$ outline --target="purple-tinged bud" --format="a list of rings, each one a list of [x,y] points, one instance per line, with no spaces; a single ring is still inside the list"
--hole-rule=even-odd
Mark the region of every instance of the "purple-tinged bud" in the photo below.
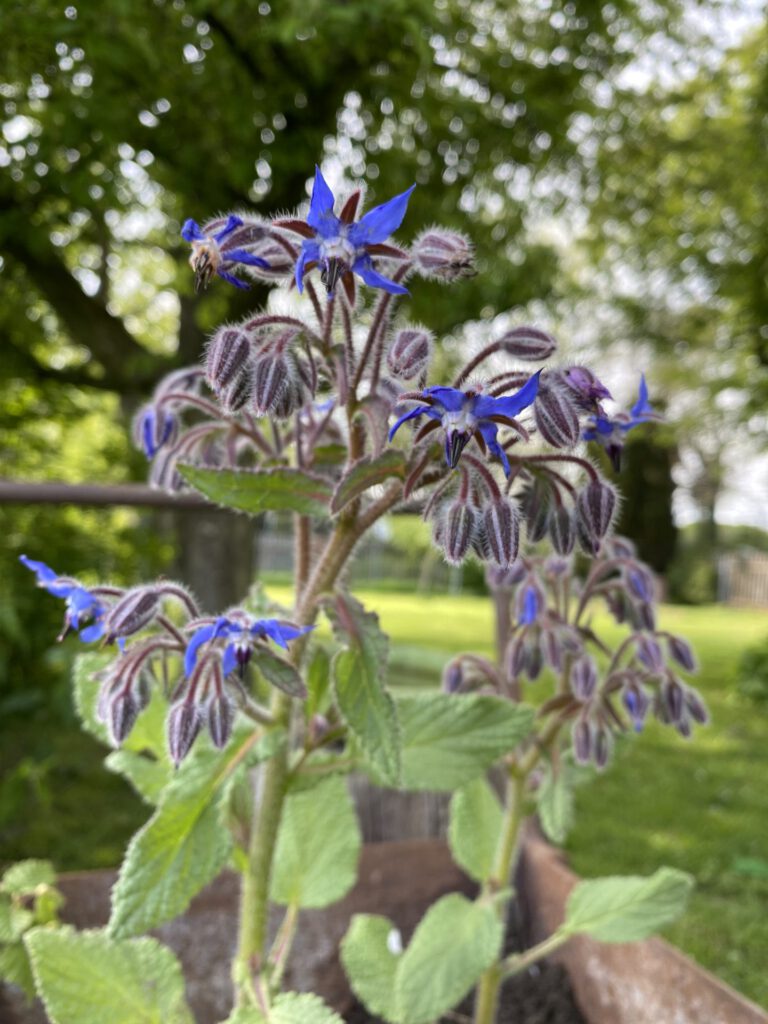
[[[569,448],[578,443],[581,433],[578,415],[570,395],[556,380],[546,376],[540,383],[534,404],[534,417],[536,425],[544,440],[556,448]]]
[[[531,326],[521,326],[504,333],[497,343],[503,351],[517,358],[527,361],[543,361],[550,357],[557,348],[557,343],[553,337],[546,332]]]
[[[661,674],[664,668],[664,658],[659,644],[654,636],[642,633],[635,636],[635,643],[638,659],[647,667],[649,671],[655,675]]]
[[[486,580],[489,586],[493,590],[508,590],[517,586],[525,576],[527,571],[521,560],[518,560],[506,570],[496,566],[490,565],[486,567]]]
[[[526,521],[526,531],[528,540],[532,543],[540,541],[546,534],[549,520],[551,504],[551,495],[549,487],[541,479],[537,479],[524,490],[520,499],[522,511]]]
[[[198,706],[193,702],[183,699],[174,705],[169,712],[167,722],[167,735],[170,756],[176,766],[180,764],[191,748],[202,726],[202,720]]]
[[[543,571],[546,576],[554,578],[560,578],[567,574],[571,567],[571,560],[565,556],[548,556],[543,563]]]
[[[465,236],[457,232],[434,228],[421,233],[414,242],[412,249],[412,255],[416,269],[423,277],[449,283],[461,278],[475,275],[473,246]]]
[[[533,625],[546,610],[546,603],[543,591],[534,576],[529,576],[524,586],[519,588],[515,597],[514,612],[515,619],[518,623],[528,626]]]
[[[644,688],[637,682],[631,681],[624,687],[622,698],[625,707],[632,721],[635,732],[641,732],[646,716],[650,706],[650,700]]]
[[[571,667],[569,679],[572,692],[579,701],[586,702],[592,698],[596,689],[598,676],[597,669],[593,659],[586,655],[577,659]]]
[[[566,556],[572,552],[576,541],[576,526],[574,514],[568,507],[562,505],[552,509],[548,525],[549,534],[555,551],[562,556]]]
[[[697,668],[696,660],[692,649],[686,640],[680,637],[674,636],[670,636],[667,641],[669,651],[672,658],[684,669],[688,672],[695,672]]]
[[[685,706],[691,717],[699,724],[704,725],[709,722],[709,714],[706,706],[699,692],[690,686],[685,689]]]
[[[590,535],[600,538],[604,537],[610,529],[617,504],[616,490],[603,480],[594,479],[577,494],[577,508],[579,517]]]
[[[116,745],[120,745],[129,734],[134,725],[140,709],[139,703],[131,689],[122,688],[109,699],[107,710],[107,724],[111,738]]]
[[[476,515],[472,506],[465,502],[458,500],[450,505],[445,516],[441,538],[441,545],[447,561],[452,564],[461,564],[468,552],[475,529]]]
[[[393,376],[405,380],[410,380],[426,372],[431,357],[433,341],[431,333],[421,327],[411,327],[398,330],[387,352],[387,365]]]
[[[640,601],[649,602],[653,600],[654,594],[654,582],[653,577],[647,567],[639,563],[634,562],[624,568],[624,574],[628,588],[631,594]]]
[[[594,746],[594,733],[591,722],[586,717],[579,717],[575,722],[572,729],[572,745],[575,761],[580,764],[584,765],[591,763]]]
[[[127,591],[110,610],[105,620],[104,627],[105,643],[112,643],[117,637],[128,637],[140,631],[152,622],[159,609],[160,595],[154,587],[139,586]]]
[[[308,738],[312,746],[317,746],[322,742],[331,730],[331,724],[324,714],[316,713],[311,718],[308,724]]]
[[[675,723],[675,726],[677,730],[683,738],[688,739],[692,736],[692,729],[690,719],[687,715],[684,715],[679,722]]]
[[[518,555],[520,535],[519,520],[516,508],[508,501],[500,500],[493,502],[486,507],[483,514],[483,525],[491,558],[500,568],[508,568],[513,565]]]
[[[685,705],[685,690],[678,680],[673,677],[668,677],[662,685],[661,692],[661,697],[668,714],[668,720],[677,725],[682,719],[684,715]]]
[[[305,404],[305,394],[301,382],[298,377],[291,377],[286,380],[285,385],[277,396],[270,411],[271,416],[283,420],[291,418]]]
[[[207,711],[207,726],[213,743],[216,748],[221,749],[226,745],[231,735],[234,718],[233,706],[226,694],[222,692],[214,694],[208,704]]]
[[[177,438],[179,425],[176,416],[165,408],[149,404],[141,408],[134,418],[132,430],[133,437],[137,447],[143,449],[147,459],[153,459],[159,450],[165,446],[172,443]]]
[[[613,536],[608,543],[609,556],[620,559],[636,559],[636,550],[634,545],[628,538],[619,536]]]
[[[252,390],[252,381],[249,373],[244,373],[235,379],[218,393],[217,398],[222,410],[225,414],[231,415],[241,410],[250,401]]]
[[[596,729],[594,740],[594,758],[597,769],[601,771],[607,766],[610,756],[612,748],[612,737],[610,732],[607,727],[600,725]]]
[[[650,602],[643,602],[634,604],[628,601],[627,605],[630,621],[634,624],[636,629],[647,630],[651,632],[656,629],[656,619],[654,607]]]
[[[563,647],[558,629],[548,629],[542,632],[541,645],[545,662],[556,672],[561,672],[563,665]]]
[[[576,396],[582,408],[593,412],[600,400],[613,398],[608,390],[588,368],[581,366],[574,366],[567,369],[562,375],[563,379]]]
[[[217,330],[211,339],[207,347],[205,363],[206,378],[212,389],[218,393],[229,386],[248,371],[252,353],[251,342],[247,334],[240,328],[225,325]]]
[[[140,711],[147,707],[151,698],[151,675],[146,672],[141,672],[138,677],[134,685],[134,694]]]
[[[512,681],[517,680],[524,672],[526,667],[527,655],[525,640],[525,633],[519,632],[508,643],[505,654],[505,671],[508,678]]]
[[[535,631],[526,634],[523,638],[523,644],[525,648],[525,674],[532,683],[537,680],[543,669],[544,661],[539,640]]]
[[[579,545],[582,551],[590,557],[595,557],[599,554],[600,548],[600,539],[590,531],[587,525],[578,514],[575,518],[576,534]]]
[[[282,392],[288,386],[292,376],[292,369],[284,353],[270,350],[257,358],[254,364],[253,377],[252,403],[257,415],[265,415],[271,412]]]
[[[449,694],[453,694],[460,691],[464,680],[464,675],[462,665],[460,659],[454,659],[445,666],[442,677],[442,692]]]

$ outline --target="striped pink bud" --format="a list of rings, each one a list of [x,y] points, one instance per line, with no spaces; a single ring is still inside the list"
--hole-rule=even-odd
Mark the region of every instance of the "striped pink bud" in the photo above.
[[[177,767],[189,752],[202,726],[202,721],[199,707],[193,702],[185,699],[178,702],[171,707],[166,724],[169,751],[171,758]]]
[[[617,506],[617,498],[615,489],[603,480],[595,479],[579,492],[577,498],[577,509],[579,517],[590,535],[600,539],[604,537],[610,529]]]
[[[159,610],[160,594],[154,587],[136,587],[127,591],[110,610],[105,620],[105,643],[112,643],[116,638],[131,636],[150,624]]]
[[[562,505],[553,509],[549,518],[548,531],[553,546],[558,555],[565,556],[571,553],[575,545],[576,537],[576,526],[573,511]]]
[[[449,506],[444,522],[444,528],[442,532],[442,547],[447,561],[452,564],[461,564],[468,552],[476,527],[476,514],[474,508],[466,502],[456,501]]]
[[[440,281],[444,283],[450,283],[463,277],[469,277],[475,275],[473,246],[465,236],[457,232],[440,229],[429,229],[417,237],[412,248],[412,255],[416,269],[423,277]]]
[[[387,352],[387,364],[392,375],[404,380],[408,380],[419,376],[427,370],[431,355],[433,342],[431,333],[422,328],[414,327],[402,328],[397,332]]]
[[[557,448],[571,448],[580,440],[580,426],[577,412],[571,397],[563,386],[559,386],[555,380],[548,376],[540,382],[534,405],[534,417],[538,430],[545,441]]]
[[[224,692],[214,694],[207,706],[207,726],[214,746],[221,749],[225,746],[231,735],[234,718],[234,710],[231,702]]]
[[[229,386],[246,372],[250,363],[252,352],[251,343],[247,334],[239,328],[225,325],[214,334],[207,347],[205,365],[206,378],[212,389],[218,393]]]
[[[520,535],[519,518],[516,508],[508,501],[504,500],[491,502],[483,511],[483,527],[490,556],[497,565],[502,568],[508,568],[514,563],[518,555]]]
[[[544,331],[531,326],[520,326],[505,333],[498,341],[501,350],[517,358],[528,361],[543,361],[553,354],[557,347],[557,342],[551,335]]]

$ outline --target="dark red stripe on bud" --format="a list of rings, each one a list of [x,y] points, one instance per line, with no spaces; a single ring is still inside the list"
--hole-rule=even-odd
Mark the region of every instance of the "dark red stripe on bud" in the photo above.
[[[423,277],[449,283],[463,277],[475,275],[473,247],[467,238],[459,233],[441,229],[431,229],[422,233],[416,240],[412,248],[412,255],[415,266]]]
[[[160,595],[155,588],[147,587],[138,587],[130,589],[110,610],[105,621],[105,643],[112,643],[118,637],[128,637],[138,632],[151,623],[159,609]]]
[[[396,334],[387,352],[387,364],[390,371],[394,376],[404,380],[412,379],[426,372],[430,360],[432,348],[432,335],[422,328],[402,328]]]
[[[202,723],[200,711],[197,705],[188,699],[184,699],[171,707],[167,720],[167,737],[170,756],[177,767],[188,753],[201,729]]]
[[[282,391],[289,385],[292,369],[284,353],[270,350],[256,359],[254,366],[252,400],[254,409],[258,415],[265,415],[271,411],[281,395]]]
[[[222,749],[227,743],[231,735],[234,718],[234,710],[231,702],[224,692],[214,694],[207,706],[207,727],[213,743],[218,749]]]
[[[130,688],[120,690],[111,697],[108,704],[106,719],[110,735],[115,745],[120,745],[131,731],[141,708],[138,700]]]
[[[549,534],[555,551],[561,556],[565,556],[571,553],[575,545],[576,539],[576,525],[574,516],[571,510],[565,506],[560,506],[552,509],[548,525]]]
[[[580,491],[577,497],[577,507],[578,515],[590,535],[601,539],[606,535],[611,526],[617,505],[616,492],[613,487],[602,480],[597,479],[592,481]]]
[[[249,373],[243,373],[232,381],[229,385],[219,391],[217,397],[223,412],[230,414],[238,412],[249,402],[252,390],[252,382]]]
[[[452,503],[448,508],[441,533],[441,545],[447,561],[452,564],[460,564],[465,559],[471,543],[476,526],[476,513],[472,506],[465,502],[459,500]]]
[[[526,522],[526,531],[528,540],[533,543],[540,541],[545,536],[548,526],[551,508],[551,492],[549,486],[540,479],[536,479],[533,483],[526,488],[521,497],[521,506]]]
[[[534,418],[540,434],[548,443],[557,448],[571,448],[580,440],[580,426],[577,412],[569,394],[550,377],[546,377],[541,381],[534,405]]]
[[[577,659],[572,665],[569,678],[571,689],[575,697],[582,702],[588,702],[594,694],[597,684],[597,668],[592,658],[588,656],[584,656]]]
[[[521,326],[506,332],[498,341],[501,350],[520,359],[528,361],[543,361],[553,354],[557,347],[557,343],[551,335],[537,328],[529,326]]]
[[[519,518],[516,508],[508,501],[501,500],[492,502],[483,511],[483,526],[486,537],[490,556],[497,565],[502,568],[509,568],[518,557],[520,535]]]
[[[251,343],[247,334],[237,327],[223,326],[212,336],[207,348],[205,366],[207,381],[216,393],[227,387],[248,371],[252,353]]]

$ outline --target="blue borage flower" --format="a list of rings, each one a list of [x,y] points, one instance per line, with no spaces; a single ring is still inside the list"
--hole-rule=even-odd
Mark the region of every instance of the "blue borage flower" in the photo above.
[[[619,471],[620,467],[625,434],[636,426],[649,421],[658,420],[659,416],[650,406],[645,376],[641,375],[638,400],[631,409],[629,414],[619,413],[612,418],[607,416],[602,410],[591,417],[591,423],[581,435],[584,440],[597,442],[605,449],[615,470]]]
[[[407,210],[408,201],[415,185],[387,202],[372,209],[355,223],[355,218],[361,196],[359,190],[351,195],[338,216],[334,214],[335,197],[317,166],[309,212],[306,221],[291,219],[275,221],[276,225],[301,235],[305,238],[295,268],[295,281],[299,291],[303,290],[303,276],[316,265],[320,267],[322,281],[330,298],[334,293],[337,282],[341,280],[350,302],[355,303],[354,273],[370,286],[382,289],[392,294],[408,294],[406,287],[379,274],[374,267],[372,256],[383,256],[394,259],[404,259],[405,253],[384,243],[400,226]]]
[[[524,409],[532,404],[538,391],[540,370],[513,396],[495,397],[473,390],[463,391],[452,387],[440,386],[429,387],[412,397],[424,404],[408,411],[398,419],[389,431],[390,442],[404,422],[425,415],[436,421],[435,427],[441,425],[445,432],[445,455],[447,464],[452,468],[456,467],[462,452],[471,438],[475,439],[483,451],[487,449],[500,459],[506,476],[510,475],[510,465],[506,453],[497,440],[498,424],[513,425],[514,418]]]
[[[258,641],[268,638],[285,650],[289,642],[313,630],[314,626],[300,627],[284,620],[272,619],[255,619],[242,612],[236,612],[229,618],[221,616],[215,622],[199,627],[190,640],[185,653],[184,666],[186,675],[190,676],[194,670],[201,645],[221,639],[228,640],[223,653],[222,666],[225,677],[238,668],[242,674]]]
[[[65,600],[66,606],[64,628],[58,639],[62,640],[70,630],[77,630],[81,640],[88,643],[102,639],[105,630],[104,619],[107,609],[92,593],[71,578],[61,576],[44,563],[30,559],[24,554],[18,558],[25,566],[36,574],[38,585],[53,595]]]
[[[268,262],[240,247],[248,242],[249,229],[245,226],[242,219],[230,214],[223,226],[212,232],[212,228],[219,222],[214,220],[208,227],[207,233],[192,219],[187,219],[182,227],[181,234],[184,239],[192,244],[190,264],[195,272],[195,280],[196,290],[207,287],[213,275],[217,274],[227,282],[241,289],[247,289],[250,285],[236,277],[231,271],[237,264],[265,268],[269,267]],[[244,232],[239,232],[238,228],[244,228]]]

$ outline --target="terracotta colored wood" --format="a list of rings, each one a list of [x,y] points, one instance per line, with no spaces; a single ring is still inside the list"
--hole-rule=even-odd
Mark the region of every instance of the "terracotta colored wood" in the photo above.
[[[655,938],[629,944],[602,944],[585,936],[573,939],[552,957],[567,968],[581,1010],[592,1024],[768,1024],[768,1013],[739,994],[665,941]],[[524,916],[528,921],[531,945],[537,943],[552,933],[562,921],[568,895],[579,879],[568,867],[561,852],[548,844],[529,822],[518,870],[518,890],[524,902]]]

